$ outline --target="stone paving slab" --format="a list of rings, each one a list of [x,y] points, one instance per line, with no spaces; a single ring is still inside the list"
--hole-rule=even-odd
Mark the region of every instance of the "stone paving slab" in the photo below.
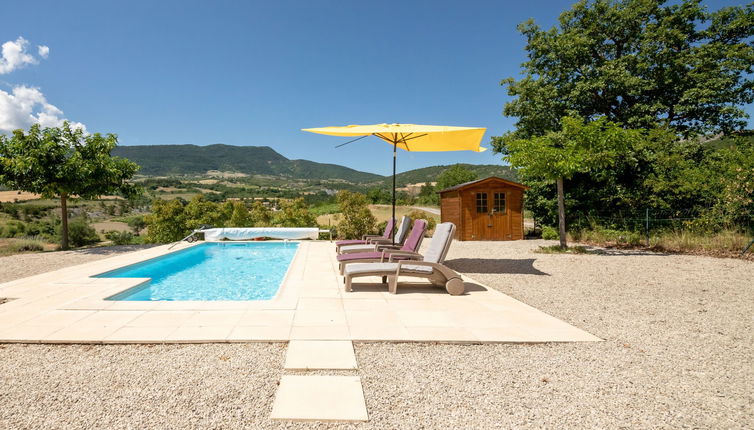
[[[271,418],[279,420],[308,421],[368,421],[368,416],[360,376],[298,375],[283,375],[274,400]]]
[[[167,245],[139,251],[0,284],[0,296],[14,299],[0,306],[0,342],[39,342],[106,343],[221,342],[319,340],[451,342],[551,342],[600,341],[597,337],[464,276],[467,292],[460,296],[450,296],[443,290],[412,278],[400,278],[399,294],[390,294],[379,278],[362,278],[353,284],[353,292],[344,292],[342,278],[338,274],[334,244],[324,241],[303,241],[300,245],[278,294],[274,299],[262,301],[116,301],[104,299],[146,281],[138,278],[95,278],[91,276],[197,245],[182,243],[170,250]]]
[[[291,340],[288,345],[286,358],[284,368],[288,370],[304,370],[325,369],[336,370],[343,369],[348,370],[357,369],[357,364],[352,342],[350,341],[321,341]]]

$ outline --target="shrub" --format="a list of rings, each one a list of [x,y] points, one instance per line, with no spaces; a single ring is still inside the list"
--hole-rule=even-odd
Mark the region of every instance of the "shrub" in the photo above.
[[[69,243],[75,247],[79,247],[96,243],[101,241],[94,228],[92,228],[84,217],[77,217],[70,220],[68,225],[69,231]]]
[[[115,245],[127,245],[135,243],[135,237],[133,233],[126,231],[109,231],[105,233],[105,238],[111,241]]]
[[[559,235],[558,231],[554,228],[550,226],[543,226],[542,229],[542,239],[549,240],[557,240],[559,239]]]
[[[274,219],[274,225],[282,227],[307,227],[316,226],[316,216],[310,212],[302,197],[291,201],[281,203],[281,210]]]
[[[411,218],[412,222],[418,219],[423,219],[427,221],[427,233],[434,230],[437,222],[435,218],[429,214],[423,211],[419,210],[413,210],[406,214]]]
[[[146,222],[143,216],[137,216],[139,215],[128,218],[127,225],[131,228],[135,235],[139,235],[141,231],[146,227]]]
[[[338,192],[337,199],[340,209],[342,215],[342,219],[338,225],[338,229],[339,237],[348,239],[355,238],[359,238],[366,234],[373,233],[375,227],[376,219],[369,209],[366,197],[362,194],[343,190]]]

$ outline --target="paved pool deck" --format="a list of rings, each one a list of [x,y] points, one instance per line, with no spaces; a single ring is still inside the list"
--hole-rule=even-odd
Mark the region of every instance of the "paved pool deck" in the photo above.
[[[192,246],[183,242],[169,250],[167,245],[143,250],[0,284],[0,298],[12,299],[0,305],[0,342],[47,343],[180,343],[320,340],[450,342],[471,343],[506,342],[560,342],[601,341],[597,337],[464,276],[467,292],[461,296],[450,296],[445,291],[413,278],[402,278],[397,294],[390,294],[378,278],[360,278],[353,286],[354,292],[344,292],[342,278],[338,275],[334,244],[326,241],[303,241],[300,246],[276,299],[264,301],[167,301],[162,302],[112,301],[105,298],[142,283],[146,279],[122,278],[93,278],[94,275]]]

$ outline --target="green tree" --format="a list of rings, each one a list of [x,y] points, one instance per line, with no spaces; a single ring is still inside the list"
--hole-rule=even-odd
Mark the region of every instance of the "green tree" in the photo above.
[[[272,211],[263,202],[259,201],[255,201],[252,205],[251,212],[251,217],[253,222],[253,226],[260,227],[267,227],[272,225]]]
[[[22,130],[16,130],[9,136],[0,135],[0,183],[14,189],[38,193],[48,198],[56,197],[60,199],[62,212],[61,237],[61,247],[67,250],[69,246],[69,232],[67,202],[70,197],[76,195],[83,198],[95,198],[101,195],[119,193],[130,196],[138,192],[137,188],[128,182],[138,169],[137,165],[126,159],[111,156],[111,152],[117,145],[117,135],[85,134],[80,128],[73,128],[66,122],[62,127],[42,129],[39,125],[33,125],[27,133]]]
[[[127,225],[131,228],[135,235],[139,235],[142,230],[147,226],[146,222],[143,216],[135,216],[128,219]]]
[[[370,203],[375,204],[390,204],[392,201],[392,194],[387,190],[383,188],[373,188],[367,191],[366,196]]]
[[[344,190],[338,192],[336,196],[342,217],[337,227],[338,234],[343,238],[349,239],[354,238],[361,238],[363,235],[372,233],[375,227],[376,219],[369,209],[366,197],[360,193],[354,193]]]
[[[179,199],[165,200],[157,199],[153,201],[151,208],[151,213],[144,218],[148,226],[146,241],[150,243],[167,243],[177,241],[186,236],[189,229],[186,224],[185,201]]]
[[[251,214],[249,210],[243,202],[239,201],[235,201],[231,203],[233,208],[232,214],[228,223],[229,227],[254,227],[254,221]]]
[[[227,220],[228,221],[232,213],[232,206],[228,205],[223,205],[209,201],[206,198],[204,194],[198,194],[191,199],[185,207],[186,226],[188,230],[195,229],[202,225],[210,225],[214,227],[224,227]],[[182,234],[184,236],[189,233]]]
[[[754,85],[751,78],[754,62],[754,6],[728,7],[709,13],[699,0],[684,0],[667,6],[664,0],[582,0],[559,16],[559,26],[544,31],[532,20],[520,24],[518,29],[526,38],[529,59],[523,65],[524,77],[519,80],[508,78],[502,81],[513,100],[505,104],[504,115],[518,118],[515,131],[523,137],[538,136],[560,129],[559,120],[565,116],[591,117],[604,116],[609,120],[633,128],[653,128],[660,125],[687,135],[719,131],[728,132],[745,127],[747,116],[741,106],[754,101]]]
[[[299,198],[291,201],[285,201],[281,203],[281,209],[275,217],[274,224],[281,227],[307,227],[316,226],[316,216],[309,211],[308,207],[305,203],[303,198]]]
[[[543,30],[531,20],[518,25],[527,42],[528,59],[523,65],[522,79],[507,78],[502,82],[513,99],[505,104],[504,115],[518,118],[514,134],[517,139],[538,138],[561,129],[563,116],[587,119],[603,117],[626,128],[659,129],[654,139],[646,139],[625,147],[621,156],[608,168],[573,173],[566,195],[570,208],[585,215],[608,208],[613,212],[631,212],[649,206],[660,209],[702,207],[709,202],[702,190],[713,188],[712,178],[701,171],[714,151],[693,135],[703,133],[728,133],[743,127],[747,116],[741,106],[754,101],[754,86],[751,77],[754,61],[754,9],[752,4],[709,12],[698,0],[684,0],[671,4],[658,0],[596,0],[579,2],[560,15],[558,26]],[[531,188],[527,193],[527,206],[539,221],[552,222],[558,217],[554,210],[557,192],[552,180],[531,171],[522,178]],[[510,134],[492,139],[493,150],[505,154],[506,142],[515,137]]]
[[[514,167],[521,169],[523,174],[544,178],[556,183],[557,189],[560,247],[566,247],[566,229],[564,180],[570,178],[577,173],[584,173],[594,169],[603,169],[613,165],[618,156],[622,153],[625,146],[629,146],[643,138],[640,130],[626,130],[602,117],[590,122],[585,122],[577,118],[566,117],[560,120],[562,126],[561,130],[547,133],[543,136],[528,138],[519,138],[514,132],[502,137],[500,150],[505,154],[504,159]]]
[[[434,187],[431,183],[427,183],[421,187],[421,188],[417,198],[418,203],[428,205],[439,205],[439,194],[435,186]]]
[[[457,163],[441,173],[437,179],[436,190],[442,190],[460,184],[476,180],[477,176],[475,172],[468,169]]]

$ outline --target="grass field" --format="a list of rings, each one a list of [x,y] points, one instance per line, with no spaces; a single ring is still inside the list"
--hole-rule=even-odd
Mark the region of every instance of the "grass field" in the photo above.
[[[376,218],[378,223],[386,221],[390,218],[392,211],[392,207],[389,205],[368,205],[369,209]],[[319,225],[337,225],[339,221],[339,214],[335,213],[336,214],[327,214],[318,216],[317,221]],[[400,219],[404,215],[408,214],[409,212],[418,210],[410,206],[396,206],[396,218]],[[434,218],[438,224],[441,216],[422,211],[426,214],[427,218]]]
[[[39,199],[41,197],[39,194],[23,192],[19,191],[0,191],[0,202],[8,202],[23,201]]]

